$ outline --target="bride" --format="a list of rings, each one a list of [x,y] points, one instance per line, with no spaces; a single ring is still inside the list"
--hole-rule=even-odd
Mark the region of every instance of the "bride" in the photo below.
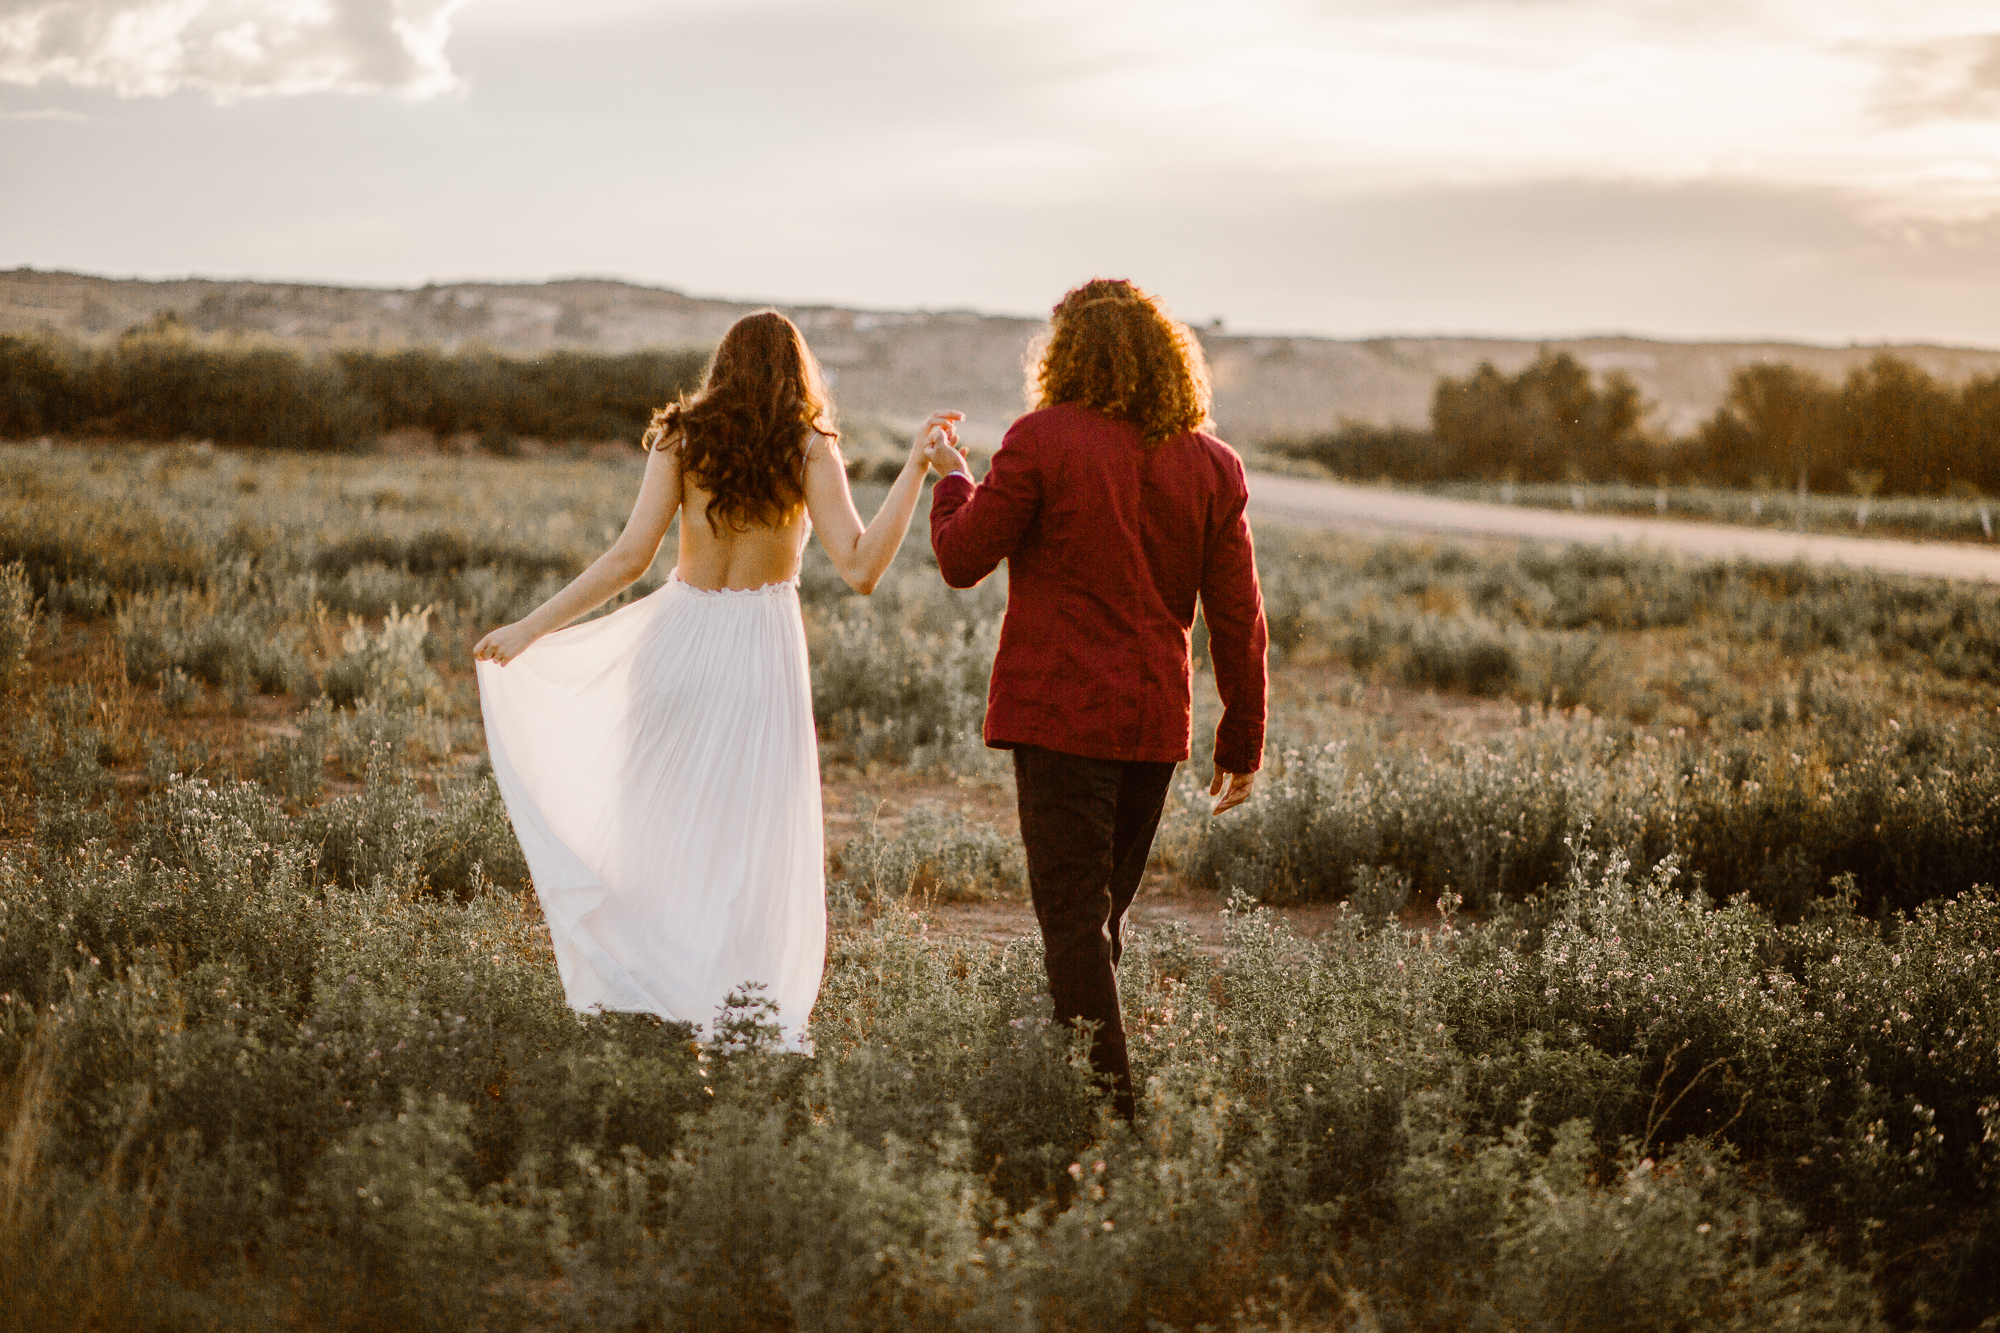
[[[921,494],[929,444],[955,441],[959,412],[932,414],[872,523],[864,528],[854,507],[820,370],[796,326],[774,310],[743,317],[721,339],[699,390],[653,415],[644,480],[624,533],[584,573],[522,620],[487,633],[473,649],[492,768],[533,877],[571,1007],[649,1013],[699,1026],[746,982],[763,983],[790,1045],[806,1048],[805,1025],[820,986],[825,940],[823,825],[810,682],[797,582],[805,542],[815,532],[844,581],[868,594],[894,558]],[[677,566],[659,590],[598,619],[563,629],[631,585],[649,568],[677,512],[681,515]]]

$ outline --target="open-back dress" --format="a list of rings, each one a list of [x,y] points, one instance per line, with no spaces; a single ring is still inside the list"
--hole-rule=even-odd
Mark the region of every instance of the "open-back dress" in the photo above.
[[[808,661],[796,579],[747,590],[703,590],[680,581],[677,573],[655,592],[600,618],[547,634],[504,667],[480,660],[477,675],[492,767],[533,878],[569,1004],[576,1009],[645,1012],[710,1028],[730,992],[755,981],[775,1003],[788,1046],[807,1050],[806,1023],[821,980],[826,934],[823,827]]]

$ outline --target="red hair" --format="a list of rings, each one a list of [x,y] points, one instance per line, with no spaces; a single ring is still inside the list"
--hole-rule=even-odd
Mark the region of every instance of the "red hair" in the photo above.
[[[1072,402],[1137,426],[1148,448],[1208,423],[1211,394],[1205,356],[1191,331],[1170,316],[1160,300],[1126,280],[1095,279],[1067,293],[1054,308],[1045,341],[1031,364],[1028,388],[1030,400],[1043,407]]]
[[[810,432],[838,439],[823,375],[797,326],[776,310],[761,310],[737,320],[719,342],[698,390],[655,412],[642,444],[648,449],[678,445],[685,474],[712,494],[706,517],[712,531],[719,531],[718,518],[736,528],[785,525],[804,502],[804,443]]]

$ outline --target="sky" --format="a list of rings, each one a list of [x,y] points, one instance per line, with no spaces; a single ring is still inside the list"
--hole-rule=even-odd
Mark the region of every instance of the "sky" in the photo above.
[[[1667,337],[2000,343],[2000,5],[1963,0],[1003,0],[0,0],[0,263],[120,275],[253,277],[375,285],[599,275],[728,298],[1036,314],[1090,275],[1126,276],[1161,294],[1181,317],[1249,333],[1559,335],[1618,332]]]

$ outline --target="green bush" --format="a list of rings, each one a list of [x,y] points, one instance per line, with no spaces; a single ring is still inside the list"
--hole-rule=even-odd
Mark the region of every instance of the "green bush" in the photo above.
[[[1384,1327],[1527,1327],[1550,1330],[1727,1328],[1742,1329],[1863,1329],[1881,1327],[1865,1277],[1841,1267],[1809,1240],[1797,1215],[1753,1195],[1727,1157],[1697,1145],[1657,1163],[1628,1145],[1599,1187],[1602,1153],[1584,1121],[1559,1126],[1546,1150],[1537,1150],[1526,1127],[1513,1127],[1495,1141],[1472,1138],[1448,1121],[1425,1129],[1394,1187],[1403,1228],[1392,1244],[1369,1246],[1388,1287],[1374,1312]]]
[[[342,654],[328,667],[323,686],[335,705],[344,706],[367,701],[388,712],[406,711],[442,702],[442,683],[427,659],[425,647],[433,608],[427,606],[402,612],[392,605],[380,628],[372,631],[358,619],[352,619],[341,641]]]
[[[874,761],[950,766],[962,772],[993,766],[981,739],[988,676],[999,633],[998,616],[936,623],[955,608],[936,596],[910,597],[911,575],[887,596],[838,602],[809,624],[815,717],[822,723],[822,755],[863,767]]]
[[[497,1328],[561,1322],[711,1327],[1094,1324],[1122,1328],[1367,1318],[1380,1326],[1878,1327],[1877,1295],[1905,1326],[1970,1327],[1997,1312],[1976,1274],[2000,1067],[1966,1043],[2000,1002],[1994,894],[1971,894],[1879,926],[1835,908],[1788,928],[1741,904],[1720,910],[1672,891],[1670,876],[1580,858],[1543,913],[1421,932],[1350,927],[1310,944],[1239,898],[1219,957],[1192,948],[1184,933],[1134,931],[1121,972],[1144,1119],[1130,1131],[1106,1118],[1077,1041],[1049,1024],[1038,951],[933,935],[898,911],[835,934],[814,1027],[817,1060],[777,1052],[754,994],[721,1018],[707,1042],[644,1018],[568,1014],[543,941],[512,900],[481,883],[456,898],[425,892],[408,848],[397,874],[331,877],[306,854],[322,840],[255,787],[175,783],[147,805],[140,854],[0,855],[0,1081],[12,1090],[0,1132],[16,1180],[23,1124],[39,1136],[30,1191],[0,1227],[10,1273],[31,1260],[62,1279],[37,1286],[48,1311],[170,1309],[250,1327],[430,1326],[471,1313]],[[108,1242],[59,1254],[45,1248],[79,1217]],[[1871,1217],[1897,1227],[1893,1267]],[[407,795],[390,783],[373,834]]]
[[[655,409],[698,383],[707,354],[692,350],[593,354],[559,350],[536,358],[515,358],[479,350],[450,354],[428,349],[389,352],[350,348],[314,358],[277,344],[200,340],[171,312],[128,332],[107,348],[91,348],[49,335],[0,335],[0,436],[106,434],[145,440],[206,439],[217,443],[289,450],[336,451],[362,448],[386,430],[415,426],[449,436],[472,431],[499,443],[523,436],[555,441],[636,438]]]
[[[1652,488],[1670,477],[1756,492],[1760,509],[1764,493],[1801,484],[1819,495],[1979,496],[2000,490],[2000,375],[1974,377],[1956,386],[1939,382],[1914,363],[1884,350],[1836,386],[1791,365],[1763,363],[1737,367],[1721,405],[1691,436],[1670,443],[1647,439],[1638,428],[1645,409],[1630,378],[1614,371],[1598,383],[1571,354],[1543,351],[1532,364],[1510,376],[1483,362],[1472,375],[1437,380],[1428,430],[1350,422],[1329,433],[1264,441],[1256,449],[1348,478],[1436,485],[1458,482],[1506,483],[1506,502],[1570,505],[1572,485],[1618,482]],[[1538,498],[1516,486],[1560,485]]]
[[[1722,899],[1740,894],[1792,920],[1838,876],[1849,876],[1867,912],[1911,906],[1983,883],[2000,857],[2000,756],[1987,729],[1904,728],[1892,719],[1843,738],[1790,730],[1744,734],[1721,744],[1701,737],[1645,736],[1583,716],[1534,710],[1513,733],[1485,741],[1455,740],[1431,749],[1362,740],[1283,750],[1254,803],[1232,820],[1200,822],[1181,856],[1198,882],[1246,890],[1271,903],[1340,899],[1357,869],[1390,867],[1409,877],[1420,900],[1453,894],[1481,907],[1552,891],[1578,848],[1654,861],[1673,855],[1707,892]],[[1197,809],[1204,799],[1188,774],[1176,799],[1183,810]]]
[[[835,870],[829,880],[829,890],[837,902],[878,905],[916,901],[974,901],[992,897],[1016,897],[1026,888],[1025,860],[1017,839],[1003,836],[990,825],[975,824],[958,813],[926,801],[909,808],[902,828],[893,832],[880,829],[872,818],[866,830],[839,848],[832,859]]]
[[[233,597],[173,589],[155,593],[134,595],[117,612],[115,634],[130,679],[163,683],[173,673],[214,686],[248,688],[267,693],[304,692],[308,679],[299,650],[298,632],[285,633],[274,607],[251,594]]]
[[[321,792],[333,723],[331,710],[325,698],[315,701],[300,717],[297,737],[283,738],[261,750],[258,759],[258,777],[291,801],[303,805],[311,804]]]

